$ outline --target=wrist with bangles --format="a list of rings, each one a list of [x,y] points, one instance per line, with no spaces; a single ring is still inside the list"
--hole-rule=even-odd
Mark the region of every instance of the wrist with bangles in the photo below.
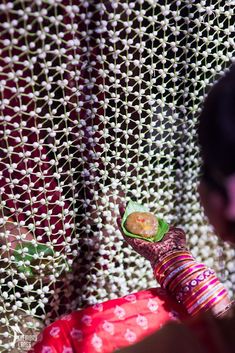
[[[203,311],[211,309],[228,296],[228,294],[226,290],[215,274],[213,270],[209,269],[203,264],[196,262],[188,250],[183,249],[168,253],[162,258],[154,268],[155,277],[161,286],[169,291],[176,299],[180,303],[184,306],[190,316],[194,316]]]
[[[213,270],[208,269],[205,265],[197,262],[195,260],[187,248],[186,241],[186,235],[182,229],[170,226],[166,233],[163,237],[161,241],[148,241],[136,238],[132,235],[131,237],[126,236],[126,241],[141,255],[150,261],[152,267],[156,278],[160,285],[170,293],[183,306],[190,316],[194,316],[201,312],[211,310],[216,315],[225,309],[230,301],[226,290],[215,274]]]

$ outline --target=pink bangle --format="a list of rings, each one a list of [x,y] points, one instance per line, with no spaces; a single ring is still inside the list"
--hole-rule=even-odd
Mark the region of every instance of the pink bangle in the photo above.
[[[178,273],[183,271],[184,272],[185,270],[193,265],[193,262],[185,261],[181,261],[183,262],[178,262],[174,265],[176,266],[169,267],[167,272],[159,273],[157,273],[155,274],[156,278],[163,287],[166,288],[167,284],[172,277],[177,277],[177,275]]]
[[[205,266],[202,264],[195,265],[194,263],[194,266],[191,266],[187,269],[181,274],[174,279],[172,281],[169,286],[169,290],[173,292],[174,292],[179,285],[182,287],[183,286],[187,284],[185,283],[191,279],[189,278],[195,279],[196,274],[199,272],[201,273],[196,276],[197,279],[203,272],[203,269],[205,272]]]
[[[215,297],[214,297],[207,303],[203,306],[200,307],[200,310],[195,313],[196,314],[203,309],[203,311],[209,310],[210,309],[220,302],[223,299],[227,296],[227,292],[225,288],[223,288],[219,294]]]
[[[166,269],[167,271],[169,268],[169,262],[171,262],[174,266],[178,260],[184,260],[180,257],[184,257],[185,262],[187,260],[194,260],[191,254],[187,251],[179,250],[164,257],[155,268],[154,272],[156,273],[154,274],[160,273],[164,273]]]
[[[221,296],[224,294],[225,295],[227,295],[227,291],[226,290],[220,282],[213,290],[206,293],[195,303],[187,308],[190,315],[195,315],[207,306],[207,309],[210,309],[211,307],[210,305],[221,300],[220,297]]]
[[[155,276],[159,283],[163,286],[163,282],[165,281],[169,274],[171,274],[174,270],[178,268],[180,263],[182,264],[185,263],[190,263],[188,262],[194,263],[194,260],[190,253],[186,251],[177,251],[176,253],[170,254],[163,259],[155,268],[154,272]]]
[[[169,283],[172,279],[172,277],[176,276],[177,279],[177,274],[181,273],[183,270],[187,269],[193,265],[195,263],[191,262],[187,262],[182,265],[176,268],[165,278],[163,286],[165,287],[163,288],[167,288],[167,287]]]
[[[192,279],[189,283],[185,284],[182,281],[181,285],[181,289],[177,292],[176,290],[175,292],[176,296],[179,296],[179,299],[182,300],[184,296],[191,293],[195,286],[201,283],[205,280],[208,280],[210,276],[211,277],[217,278],[214,273],[214,271],[207,269],[208,270],[204,271],[195,278]]]
[[[192,259],[193,258],[186,255],[180,255],[175,258],[171,259],[166,263],[162,266],[161,271],[161,272],[164,271],[168,271],[170,267],[170,266],[174,265],[175,268],[176,263],[187,261],[195,261]]]
[[[156,278],[162,287],[167,289],[176,297],[177,301],[181,302],[190,315],[195,315],[202,310],[206,310],[210,308],[227,295],[227,291],[219,281],[213,270],[208,269],[205,265],[196,262],[188,251],[178,251],[168,255],[156,266],[154,271]]]
[[[193,288],[190,294],[189,292],[190,296],[187,296],[187,297],[184,302],[186,306],[187,306],[190,301],[193,305],[198,299],[198,297],[205,292],[208,292],[215,287],[219,283],[220,283],[217,277],[215,277],[210,280],[211,281],[205,281],[207,282],[203,283],[201,287],[199,288],[196,287],[194,291]]]

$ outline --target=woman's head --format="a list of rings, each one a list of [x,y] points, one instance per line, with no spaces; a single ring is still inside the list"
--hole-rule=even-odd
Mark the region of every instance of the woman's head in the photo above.
[[[199,121],[199,142],[201,146],[201,150],[203,163],[203,176],[200,187],[201,198],[206,214],[220,236],[226,240],[235,242],[235,65],[212,87],[205,101],[204,106]]]

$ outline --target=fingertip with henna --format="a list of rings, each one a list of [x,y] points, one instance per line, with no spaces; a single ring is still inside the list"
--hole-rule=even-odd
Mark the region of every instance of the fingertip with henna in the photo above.
[[[121,232],[121,218],[117,218],[117,224]]]
[[[124,240],[128,242],[129,239],[128,238],[123,232],[122,230],[121,223],[122,222],[121,218],[117,218],[117,224],[120,231],[123,237],[123,241]]]
[[[119,211],[122,218],[125,212],[125,207],[122,203],[122,205],[119,205]]]

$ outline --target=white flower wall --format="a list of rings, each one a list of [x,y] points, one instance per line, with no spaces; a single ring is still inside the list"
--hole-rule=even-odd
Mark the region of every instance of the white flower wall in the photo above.
[[[196,258],[215,268],[232,296],[235,282],[234,251],[225,245],[221,245],[208,224],[199,203],[197,188],[200,171],[199,151],[196,133],[198,115],[208,87],[225,72],[234,60],[234,1],[167,1],[143,0],[129,1],[16,0],[0,2],[0,91],[1,95],[0,138],[0,211],[1,261],[0,272],[1,294],[0,319],[1,323],[0,342],[1,352],[20,351],[17,339],[19,332],[38,333],[41,326],[52,321],[61,314],[78,308],[156,285],[149,264],[124,244],[116,223],[119,205],[131,199],[149,206],[151,210],[169,222],[183,227],[187,233],[189,244]]]

